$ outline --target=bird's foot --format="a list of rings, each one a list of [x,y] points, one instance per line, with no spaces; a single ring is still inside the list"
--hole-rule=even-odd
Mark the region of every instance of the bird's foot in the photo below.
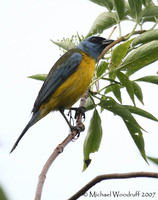
[[[70,110],[75,110],[76,111],[75,114],[75,118],[74,116],[75,120],[80,113],[85,121],[85,114],[86,108],[82,106],[81,107],[75,108],[71,107],[73,108],[70,108]]]

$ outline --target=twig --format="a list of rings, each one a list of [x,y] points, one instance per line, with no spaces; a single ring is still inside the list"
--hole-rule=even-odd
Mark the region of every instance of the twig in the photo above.
[[[158,178],[158,173],[150,172],[133,172],[129,173],[123,173],[117,174],[119,173],[113,174],[108,174],[100,175],[96,177],[87,184],[75,194],[67,200],[74,200],[78,199],[81,196],[85,194],[88,190],[96,184],[104,180],[114,179],[118,179],[135,178],[141,177],[150,178]]]
[[[120,43],[120,42],[125,40],[126,38],[130,33],[126,34],[125,36],[123,36],[116,40],[105,48],[102,52],[100,56],[98,57],[98,61],[104,57],[105,53],[107,53],[108,50],[118,43]],[[141,34],[147,31],[145,30],[139,30],[141,31],[136,31],[132,34],[134,35],[137,34]]]
[[[61,152],[62,153],[67,144],[70,142],[77,136],[78,132],[75,130],[73,130],[66,138],[61,144],[59,144],[51,155],[46,162],[39,176],[38,184],[36,189],[35,200],[40,200],[41,198],[43,186],[46,178],[46,175],[49,169],[53,162],[58,156]],[[78,127],[82,130],[80,131],[84,131],[85,128],[83,123],[82,122],[82,114],[79,113],[77,116],[76,123],[77,127]],[[87,91],[82,97],[80,101],[80,107],[85,107],[86,100],[88,95],[88,89]]]

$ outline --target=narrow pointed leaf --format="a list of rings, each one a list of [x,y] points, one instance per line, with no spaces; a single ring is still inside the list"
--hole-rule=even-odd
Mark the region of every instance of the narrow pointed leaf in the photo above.
[[[110,12],[113,8],[113,2],[110,0],[89,0],[92,1],[94,3],[98,4],[98,5],[106,7]]]
[[[158,165],[158,158],[155,158],[147,156],[147,158],[153,162],[157,165]]]
[[[158,84],[158,76],[147,76],[140,78],[135,81],[141,81],[155,84]]]
[[[97,70],[97,77],[100,77],[105,71],[108,67],[108,63],[104,61],[102,61],[98,67]]]
[[[102,33],[105,29],[109,28],[114,25],[118,23],[116,22],[117,14],[113,12],[105,12],[103,13],[102,13],[97,17],[88,33],[86,37],[99,33]]]
[[[97,151],[98,151],[101,141],[102,137],[102,132],[101,121],[98,111],[95,109],[93,113],[93,116],[92,116],[88,130],[88,132],[84,142],[84,165],[83,170],[85,170],[87,168],[91,161],[90,157],[89,157],[91,153],[93,153]]]
[[[121,0],[117,1],[119,0],[114,0],[115,9],[116,9],[119,19],[122,19],[124,17],[125,11],[125,0]]]
[[[142,10],[142,4],[141,0],[128,0],[129,5],[131,9],[132,15],[132,17],[133,15],[137,22],[138,20],[138,19]]]
[[[156,21],[158,17],[158,16],[154,17],[143,17],[141,21],[142,24],[146,22],[156,22]]]
[[[158,29],[154,29],[156,30],[151,30],[144,33],[143,33],[137,37],[136,37],[132,43],[132,46],[135,46],[139,44],[143,44],[154,40],[158,40]]]
[[[51,40],[53,43],[62,48],[65,50],[69,50],[76,47],[76,46],[73,42],[69,41],[64,41],[56,42],[52,40]]]
[[[121,104],[122,102],[121,94],[120,87],[118,84],[115,84],[111,86],[111,90],[112,90],[115,96]]]
[[[121,44],[118,46],[112,51],[111,68],[112,69],[116,68],[122,61],[123,59],[126,55],[128,51],[130,45],[133,40],[134,39],[130,40]]]
[[[132,83],[127,76],[123,73],[119,71],[116,73],[116,74],[118,78],[122,84],[126,89],[134,105],[135,105],[134,96],[134,89]]]
[[[155,117],[150,113],[144,110],[134,106],[128,105],[124,105],[130,112],[141,116],[155,121],[158,121],[158,119]]]
[[[6,194],[1,186],[0,187],[0,199],[3,200],[8,200],[8,197],[7,199]]]
[[[158,58],[158,40],[154,40],[156,41],[147,42],[149,43],[143,45],[139,47],[135,50],[132,51],[125,59],[118,68],[120,70],[124,70],[128,72],[126,73],[129,77],[131,75],[142,68],[151,63],[157,60]]]
[[[145,7],[148,6],[154,5],[152,1],[153,0],[142,0],[142,2]]]
[[[143,99],[143,94],[141,88],[135,81],[131,81],[132,85],[133,85],[134,93],[135,95],[142,104],[144,104]]]
[[[137,122],[134,117],[133,117],[131,113],[125,106],[118,103],[111,97],[103,97],[105,98],[101,99],[100,103],[97,105],[99,105],[105,109],[110,111],[114,113],[114,114],[119,116],[126,121],[130,121],[132,123],[140,129],[141,127]]]
[[[128,128],[129,131],[133,139],[141,154],[145,161],[148,163],[147,160],[145,152],[145,148],[143,136],[142,132],[138,127],[131,123],[132,122],[126,121],[124,120],[125,123],[127,128]]]
[[[37,75],[28,76],[28,78],[31,78],[37,80],[45,81],[46,77],[47,79],[47,74],[35,74]]]
[[[151,7],[146,7],[144,11],[142,13],[142,17],[154,17],[158,16],[158,6],[149,6]]]
[[[144,141],[141,130],[142,129],[135,119],[132,115],[130,111],[124,106],[120,104],[118,104],[115,100],[110,97],[104,98],[106,97],[104,97],[99,104],[99,105],[105,109],[106,109],[121,117],[126,125],[134,141],[140,152],[142,156],[145,160],[146,162],[146,157],[144,147]]]

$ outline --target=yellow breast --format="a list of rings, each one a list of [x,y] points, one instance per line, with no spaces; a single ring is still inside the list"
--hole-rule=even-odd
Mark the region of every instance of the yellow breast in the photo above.
[[[60,87],[56,90],[48,102],[42,105],[40,109],[45,109],[42,111],[46,112],[45,114],[53,110],[58,110],[59,107],[64,106],[66,107],[64,108],[68,108],[70,107],[85,93],[89,86],[93,76],[95,68],[95,60],[91,57],[87,55],[84,53],[82,53],[82,60],[76,71],[68,78],[64,81]]]

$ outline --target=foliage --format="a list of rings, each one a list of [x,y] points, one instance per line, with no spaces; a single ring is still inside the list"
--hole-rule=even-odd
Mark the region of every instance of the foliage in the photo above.
[[[97,107],[101,108],[102,113],[107,110],[121,117],[127,128],[139,151],[143,158],[147,163],[147,158],[145,151],[145,146],[143,136],[144,129],[140,126],[134,117],[133,113],[158,122],[158,119],[148,112],[136,106],[136,97],[144,105],[143,92],[139,84],[140,81],[148,83],[158,84],[158,75],[152,75],[141,77],[135,80],[132,79],[131,76],[150,64],[158,60],[158,30],[155,28],[158,21],[158,7],[150,0],[127,0],[129,1],[121,0],[89,0],[101,6],[105,7],[105,11],[98,16],[94,22],[85,38],[95,34],[101,34],[108,28],[118,25],[119,29],[119,35],[121,38],[121,21],[133,21],[133,28],[124,38],[124,42],[116,46],[113,50],[108,52],[108,58],[107,56],[97,64],[95,76],[91,84],[91,91],[86,103],[86,110],[94,110],[90,123],[87,136],[84,145],[84,171],[90,163],[89,154],[99,150],[99,148],[102,136],[101,117],[97,110]],[[65,50],[68,50],[75,47],[76,41],[80,42],[84,38],[77,35],[69,39],[65,39],[54,43]],[[125,88],[131,100],[132,105],[122,105],[122,89]],[[150,22],[151,27],[150,30],[143,31],[143,27],[146,22]],[[38,75],[30,77],[40,80],[44,80],[43,75]],[[97,82],[102,79],[103,84],[98,89]],[[139,31],[135,32],[137,27]],[[138,36],[134,36],[137,32]],[[151,161],[153,159],[148,157]],[[96,85],[96,87],[92,87],[92,86]],[[95,92],[94,88],[97,88]]]

